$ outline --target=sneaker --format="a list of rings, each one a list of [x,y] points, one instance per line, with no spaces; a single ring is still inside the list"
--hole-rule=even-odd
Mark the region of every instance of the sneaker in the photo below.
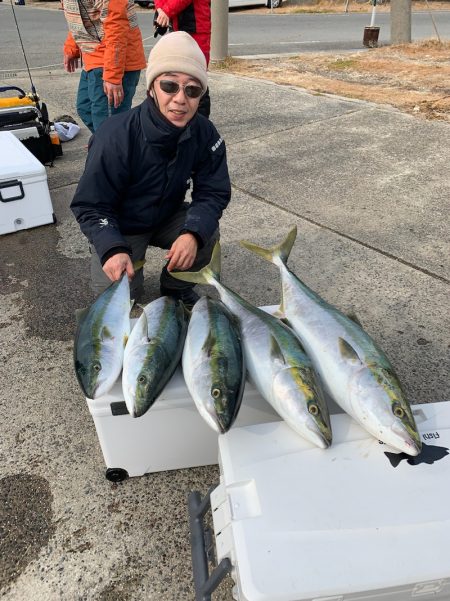
[[[188,310],[192,308],[199,299],[201,297],[195,292],[194,287],[190,287],[178,290],[174,289],[171,289],[161,286],[160,290],[161,296],[171,296],[177,300],[181,300]]]

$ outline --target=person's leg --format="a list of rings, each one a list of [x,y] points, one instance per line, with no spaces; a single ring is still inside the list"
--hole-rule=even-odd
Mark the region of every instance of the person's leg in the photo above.
[[[83,69],[80,75],[76,104],[77,112],[83,122],[88,128],[94,134],[94,129],[92,120],[91,103],[88,92],[88,87],[87,72]]]
[[[91,108],[93,127],[93,131],[96,131],[104,120],[109,117],[111,111],[109,106],[107,97],[103,89],[103,68],[96,68],[87,72],[88,93],[91,104]]]
[[[158,227],[158,231],[152,235],[150,242],[150,246],[156,246],[165,249],[169,249],[178,236],[185,222],[185,217],[189,204],[185,202],[178,212],[171,218]],[[176,279],[171,276],[166,267],[164,267],[161,273],[160,280],[161,293],[167,295],[172,295],[179,298],[189,298],[194,286],[193,284]],[[197,255],[193,264],[189,271],[198,271],[209,263],[215,243],[219,238],[219,230],[217,230],[208,242],[202,247],[198,249]]]
[[[116,110],[113,106],[111,109],[111,114],[115,114],[127,111],[131,108],[133,98],[135,94],[136,88],[138,84],[140,76],[140,71],[129,71],[125,73],[122,82],[123,89],[124,95],[122,102]]]
[[[104,272],[99,257],[91,245],[91,287],[96,296],[102,293],[106,288],[110,286],[112,282]],[[131,247],[132,251],[132,258],[133,264],[139,263],[145,259],[145,255],[149,244],[150,234],[141,234],[130,236],[122,236]],[[143,275],[143,266],[135,271],[135,275],[133,279],[130,283],[130,298],[137,300],[142,295],[144,278]]]

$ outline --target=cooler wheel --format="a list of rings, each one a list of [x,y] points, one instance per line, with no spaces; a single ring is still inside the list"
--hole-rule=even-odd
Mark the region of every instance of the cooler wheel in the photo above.
[[[121,468],[108,468],[105,473],[105,476],[109,481],[114,482],[120,482],[128,478],[129,476],[127,471]]]

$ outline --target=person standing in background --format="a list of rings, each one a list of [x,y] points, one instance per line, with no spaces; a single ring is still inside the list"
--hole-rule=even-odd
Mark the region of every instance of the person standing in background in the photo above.
[[[146,62],[141,33],[137,21],[134,0],[63,0],[63,10],[70,30],[64,45],[64,68],[70,73],[76,70],[81,58],[83,63],[77,96],[77,112],[82,120],[93,134],[100,125],[109,115],[126,111],[130,109],[140,75],[140,71],[146,66]]]
[[[175,31],[184,31],[190,34],[196,41],[205,56],[208,67],[210,58],[211,26],[211,11],[210,0],[155,0],[155,6],[156,12],[154,22],[162,28],[166,28],[170,26]],[[210,112],[210,98],[209,87],[201,99],[198,111],[209,119]]]

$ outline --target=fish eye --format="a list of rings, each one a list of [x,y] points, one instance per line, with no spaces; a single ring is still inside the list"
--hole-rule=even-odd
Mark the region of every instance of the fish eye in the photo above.
[[[309,411],[311,415],[316,416],[319,414],[319,409],[317,405],[313,403],[311,403],[308,407],[308,411]]]
[[[96,372],[100,372],[101,370],[101,364],[97,362],[93,364],[93,368]]]
[[[404,410],[399,406],[395,406],[393,410],[394,415],[399,418],[403,418],[404,416]]]
[[[141,384],[145,384],[147,380],[146,376],[144,375],[140,375],[138,378],[138,383]]]
[[[220,389],[216,388],[213,388],[211,392],[213,398],[217,399],[221,394],[221,393]]]

